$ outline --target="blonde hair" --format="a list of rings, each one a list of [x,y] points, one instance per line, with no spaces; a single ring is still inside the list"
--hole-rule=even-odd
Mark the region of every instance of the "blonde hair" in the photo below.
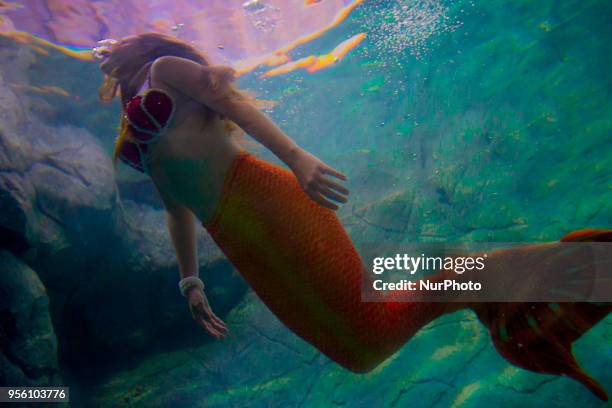
[[[135,96],[138,91],[137,86],[132,81],[140,71],[149,66],[158,58],[164,56],[176,56],[194,61],[204,66],[211,66],[206,56],[190,44],[173,37],[158,33],[146,33],[126,37],[120,40],[111,50],[100,66],[104,74],[104,80],[99,89],[99,99],[105,102],[111,101],[119,94],[121,101],[121,112],[118,136],[115,143],[113,159],[116,163],[123,144],[127,141],[135,141],[124,115],[124,109],[129,100]],[[257,106],[257,101],[247,93],[239,90],[231,84],[231,78],[221,75],[217,80],[226,82],[223,86],[228,86],[231,94],[235,97],[252,102]],[[227,130],[231,132],[238,128],[232,121],[226,118],[222,118],[225,122]],[[207,113],[206,117],[210,119],[219,114],[207,107]]]

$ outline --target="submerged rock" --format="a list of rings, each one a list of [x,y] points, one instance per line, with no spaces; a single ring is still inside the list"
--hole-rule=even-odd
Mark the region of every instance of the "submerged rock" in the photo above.
[[[70,126],[54,127],[46,125],[27,109],[23,99],[13,92],[0,71],[0,160],[0,208],[5,209],[0,217],[0,228],[23,238],[26,244],[48,253],[53,253],[69,243],[67,234],[82,233],[93,219],[107,216],[114,208],[114,185],[110,158],[96,139],[86,130]]]
[[[0,250],[0,385],[5,386],[30,386],[61,385],[62,381],[57,358],[57,340],[49,313],[49,300],[44,286],[34,271],[7,251]]]

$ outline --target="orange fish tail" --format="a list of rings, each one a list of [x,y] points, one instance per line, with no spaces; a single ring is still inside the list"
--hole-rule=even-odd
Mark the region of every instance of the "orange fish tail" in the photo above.
[[[398,302],[361,302],[362,260],[334,211],[321,206],[308,197],[299,184],[292,172],[244,152],[239,155],[226,176],[219,206],[213,219],[204,225],[218,245],[264,303],[287,327],[337,363],[354,372],[368,372],[400,348],[422,327],[439,316],[459,306],[440,303]]]
[[[572,344],[592,327],[607,316],[612,310],[612,304],[606,303],[566,302],[568,303],[481,303],[472,307],[483,324],[488,328],[495,347],[502,356],[514,365],[535,372],[562,375],[575,379],[586,387],[601,400],[608,401],[608,396],[603,386],[585,372],[579,364],[572,351]],[[590,229],[572,232],[561,239],[562,242],[612,242],[612,230],[600,230]]]
[[[580,303],[555,305],[547,304],[497,304],[483,303],[467,305],[458,303],[426,302],[399,302],[387,297],[377,302],[361,301],[361,282],[364,265],[350,238],[334,212],[317,204],[306,195],[291,171],[262,160],[247,152],[242,152],[235,159],[225,178],[219,204],[212,219],[203,224],[217,244],[263,302],[285,326],[334,361],[351,371],[364,372],[371,370],[399,349],[424,326],[441,315],[469,306],[473,308],[483,323],[488,327],[497,350],[510,362],[533,371],[567,375],[581,382],[602,399],[607,398],[604,389],[580,368],[571,352],[571,344],[610,311],[610,306]],[[609,237],[610,231],[582,233],[581,238],[598,239]],[[538,332],[530,326],[529,313],[538,317]]]

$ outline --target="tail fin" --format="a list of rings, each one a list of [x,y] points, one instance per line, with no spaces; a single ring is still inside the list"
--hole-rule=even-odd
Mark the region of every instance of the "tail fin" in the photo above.
[[[571,232],[560,239],[561,242],[612,242],[612,229],[584,229]]]
[[[607,401],[608,397],[604,388],[581,368],[572,351],[572,344],[593,326],[612,311],[612,303],[595,303],[575,302],[573,303],[481,303],[472,307],[481,321],[488,328],[494,344],[499,353],[511,363],[534,372],[565,375],[580,382],[602,400]],[[579,230],[564,236],[560,241],[567,242],[612,242],[612,230]]]

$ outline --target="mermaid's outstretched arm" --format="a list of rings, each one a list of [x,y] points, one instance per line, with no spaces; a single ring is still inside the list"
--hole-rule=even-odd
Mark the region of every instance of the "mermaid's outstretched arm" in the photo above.
[[[197,251],[196,238],[196,222],[195,215],[186,207],[178,203],[166,194],[159,191],[166,210],[166,215],[167,225],[176,253],[179,267],[179,271],[181,278],[198,275]]]
[[[166,209],[168,229],[178,258],[179,272],[182,279],[192,276],[198,276],[198,268],[196,234],[196,217],[190,209],[178,203],[168,195],[158,190]],[[196,322],[211,335],[219,339],[224,337],[228,330],[224,322],[214,314],[203,291],[196,286],[191,286],[186,293],[189,307]]]
[[[312,200],[324,206],[335,210],[339,206],[330,200],[342,203],[347,201],[345,196],[349,193],[346,188],[328,178],[329,175],[346,181],[346,176],[334,169],[300,147],[288,136],[268,117],[248,101],[236,96],[231,87],[234,73],[233,68],[221,66],[204,66],[193,61],[177,57],[167,57],[159,58],[152,67],[152,72],[156,79],[161,81],[227,117],[239,125],[243,130],[265,146],[291,168],[304,190]]]

